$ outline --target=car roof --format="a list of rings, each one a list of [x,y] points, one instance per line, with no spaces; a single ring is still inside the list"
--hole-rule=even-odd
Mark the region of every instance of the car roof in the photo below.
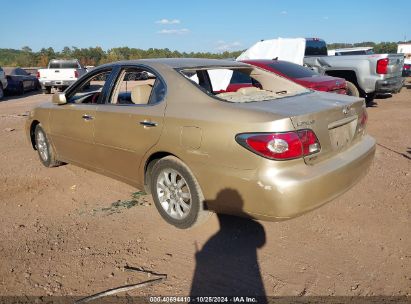
[[[104,66],[108,66],[114,64],[118,65],[135,64],[146,64],[144,65],[161,64],[176,69],[188,68],[205,67],[241,67],[245,68],[250,66],[243,63],[232,60],[211,59],[195,58],[159,58],[155,59],[148,59],[132,60],[115,62]]]

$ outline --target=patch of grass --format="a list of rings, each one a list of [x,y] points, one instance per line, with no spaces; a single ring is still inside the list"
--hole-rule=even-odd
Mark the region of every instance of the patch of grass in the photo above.
[[[138,191],[131,194],[131,199],[129,200],[122,200],[124,201],[119,200],[115,202],[112,203],[109,207],[105,207],[100,209],[93,209],[92,211],[93,215],[97,213],[105,213],[105,215],[111,215],[115,213],[120,213],[124,211],[125,209],[129,209],[136,206],[147,206],[152,205],[146,201],[146,200],[141,197],[147,194],[143,191]]]

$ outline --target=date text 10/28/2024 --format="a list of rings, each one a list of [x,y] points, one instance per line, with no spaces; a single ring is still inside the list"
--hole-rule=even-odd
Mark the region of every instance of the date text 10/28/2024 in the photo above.
[[[187,297],[179,296],[159,296],[155,297],[149,297],[149,302],[152,303],[258,303],[259,301],[257,297],[239,296],[235,296],[229,297],[225,296],[221,297],[211,296],[196,296],[192,297],[188,296]]]

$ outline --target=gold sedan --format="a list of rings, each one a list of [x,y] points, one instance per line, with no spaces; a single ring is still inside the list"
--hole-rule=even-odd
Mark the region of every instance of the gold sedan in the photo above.
[[[100,66],[82,77],[64,92],[54,94],[52,103],[47,103],[33,110],[27,122],[27,133],[33,148],[37,150],[42,163],[48,167],[69,163],[112,177],[151,193],[158,211],[167,222],[180,228],[188,228],[206,219],[211,211],[268,220],[281,220],[291,218],[315,208],[336,197],[354,185],[367,172],[374,156],[376,141],[365,133],[367,115],[363,99],[341,95],[315,92],[265,70],[239,62],[202,59],[156,59],[119,62]]]

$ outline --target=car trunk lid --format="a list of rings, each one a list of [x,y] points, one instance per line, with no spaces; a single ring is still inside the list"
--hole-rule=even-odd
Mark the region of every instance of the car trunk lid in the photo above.
[[[365,110],[363,99],[347,96],[328,93],[318,93],[314,92],[297,96],[283,98],[270,101],[256,102],[242,104],[240,105],[253,110],[268,112],[290,118],[295,130],[310,129],[314,131],[320,143],[321,147],[320,152],[304,157],[305,163],[311,165],[337,154],[351,146],[356,140],[361,135],[358,128],[359,119]]]

